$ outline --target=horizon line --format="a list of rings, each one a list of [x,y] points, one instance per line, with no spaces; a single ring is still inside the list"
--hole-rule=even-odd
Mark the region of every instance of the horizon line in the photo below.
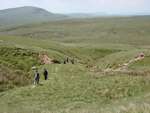
[[[98,14],[96,15],[108,16],[106,15],[111,16],[141,16],[139,15],[144,16],[149,16],[150,14],[150,12],[143,11],[139,12],[141,11],[129,13],[125,12],[114,12],[112,13],[108,12],[110,13],[106,12],[99,12],[101,11],[97,12],[98,11],[92,12],[87,12],[81,11],[73,12],[75,11],[71,12],[63,12],[65,13],[59,12],[54,12],[50,11],[45,8],[36,6],[24,5],[26,6],[22,6],[12,7],[8,8],[0,9],[0,11],[14,9],[21,8],[30,7],[35,8],[39,8],[49,12],[49,13],[58,14],[64,14],[68,15],[75,14],[88,14],[86,15],[91,14],[96,14],[94,15]]]

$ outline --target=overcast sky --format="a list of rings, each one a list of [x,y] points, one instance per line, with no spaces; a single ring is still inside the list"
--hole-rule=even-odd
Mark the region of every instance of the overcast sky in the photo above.
[[[96,12],[100,12],[112,14],[112,13],[119,14],[124,14],[141,13],[146,13],[150,14],[150,0],[0,0],[0,9],[13,8],[13,7],[30,6],[35,6],[43,8],[51,12],[58,13],[72,13],[77,12],[81,13],[82,12],[87,13]]]

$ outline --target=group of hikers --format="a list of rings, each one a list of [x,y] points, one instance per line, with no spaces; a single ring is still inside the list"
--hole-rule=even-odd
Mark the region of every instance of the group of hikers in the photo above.
[[[35,85],[39,84],[40,78],[40,74],[37,68],[36,67],[32,67],[32,70],[34,70],[34,85]],[[64,61],[63,64],[69,64],[67,63],[75,64],[75,61],[73,57],[71,60],[68,56]],[[44,79],[44,80],[48,80],[48,71],[45,67],[43,71]]]
[[[64,61],[63,63],[66,64],[68,63],[75,64],[75,62],[74,58],[70,59],[68,56]]]
[[[35,70],[34,77],[34,85],[38,85],[40,80],[40,73],[39,73],[37,68],[35,69],[33,70]],[[45,67],[43,71],[44,80],[48,80],[48,71]]]

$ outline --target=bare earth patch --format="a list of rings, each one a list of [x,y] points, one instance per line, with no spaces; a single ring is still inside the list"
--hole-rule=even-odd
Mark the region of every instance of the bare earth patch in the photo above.
[[[39,57],[43,65],[44,64],[53,64],[53,59],[49,58],[48,55],[44,54],[39,54]]]

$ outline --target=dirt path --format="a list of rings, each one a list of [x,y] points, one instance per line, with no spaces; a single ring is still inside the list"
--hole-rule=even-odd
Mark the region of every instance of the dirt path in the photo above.
[[[134,58],[122,64],[120,64],[116,67],[118,68],[111,67],[113,68],[107,68],[103,70],[100,70],[96,67],[98,66],[95,66],[91,67],[90,71],[93,72],[97,73],[101,73],[114,72],[127,72],[128,70],[129,65],[133,64],[135,62],[143,60],[145,57],[144,53],[141,53]]]
[[[115,71],[113,72],[122,71],[127,71],[129,66],[129,65],[133,63],[144,59],[145,58],[143,53],[139,55],[133,59],[129,60],[129,61],[118,66],[119,67],[115,69],[111,68],[108,68],[102,71],[106,72],[110,72]]]

